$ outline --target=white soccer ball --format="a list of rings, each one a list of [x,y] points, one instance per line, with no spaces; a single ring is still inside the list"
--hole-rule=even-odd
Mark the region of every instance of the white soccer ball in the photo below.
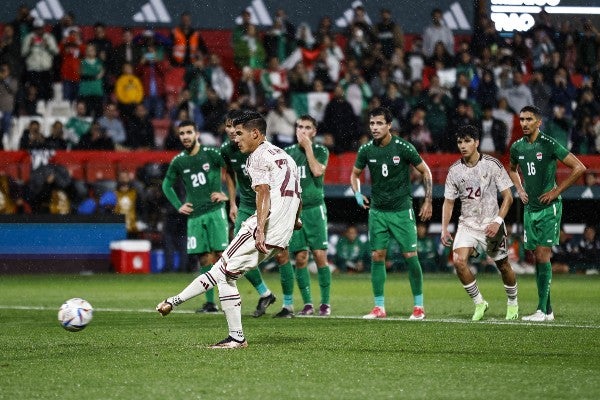
[[[69,331],[76,332],[82,330],[89,324],[93,317],[93,308],[89,302],[80,298],[74,298],[67,300],[63,303],[58,312],[58,320],[63,328]]]

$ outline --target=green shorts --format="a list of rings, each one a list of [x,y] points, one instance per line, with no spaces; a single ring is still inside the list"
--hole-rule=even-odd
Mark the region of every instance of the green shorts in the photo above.
[[[390,237],[392,237],[399,243],[402,253],[417,252],[417,232],[415,216],[412,208],[402,211],[382,211],[371,209],[369,213],[368,225],[369,229],[369,240],[372,250],[384,250],[388,248]]]
[[[254,209],[244,207],[240,207],[239,209],[238,207],[238,214],[234,223],[234,235],[236,235],[239,231],[243,222],[255,213],[256,210]]]
[[[557,202],[540,211],[529,211],[525,210],[524,215],[524,248],[527,250],[535,250],[537,246],[547,247],[551,247],[559,243],[559,236],[562,213],[562,202]]]
[[[291,254],[305,250],[324,250],[328,248],[327,223],[327,210],[324,203],[319,206],[310,208],[303,208],[301,212],[301,219],[303,223],[302,229],[294,231],[289,245],[289,250]]]
[[[198,254],[216,251],[222,251],[227,247],[229,240],[229,227],[225,207],[217,209],[192,218],[188,218],[187,225],[187,250],[188,254]]]

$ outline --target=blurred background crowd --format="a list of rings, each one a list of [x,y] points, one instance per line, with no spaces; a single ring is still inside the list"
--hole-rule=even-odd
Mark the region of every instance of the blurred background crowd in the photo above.
[[[353,152],[369,139],[367,112],[373,107],[386,106],[394,113],[393,131],[411,142],[422,153],[455,153],[454,131],[467,123],[481,128],[481,151],[501,157],[520,134],[516,115],[522,106],[533,103],[544,111],[544,131],[577,154],[600,153],[600,31],[587,19],[563,21],[558,25],[542,10],[531,30],[500,35],[487,14],[476,15],[472,37],[457,36],[444,25],[440,9],[432,9],[430,23],[420,32],[406,34],[389,9],[381,9],[377,18],[367,18],[361,5],[354,7],[352,20],[346,29],[337,29],[330,16],[323,16],[317,26],[290,23],[284,7],[276,10],[272,25],[264,30],[253,24],[249,10],[241,11],[238,25],[230,27],[232,59],[225,60],[205,39],[189,13],[182,13],[172,29],[119,28],[120,36],[107,36],[108,21],[99,21],[88,29],[78,26],[76,12],[67,12],[54,26],[32,16],[28,6],[17,6],[15,18],[0,25],[0,148],[7,150],[25,150],[31,154],[32,168],[30,181],[20,182],[0,171],[0,213],[53,213],[58,214],[112,212],[125,214],[130,237],[165,231],[178,216],[167,204],[159,188],[165,166],[150,164],[136,171],[121,171],[115,180],[88,182],[72,179],[64,167],[48,163],[55,150],[181,150],[175,129],[179,120],[193,119],[202,133],[201,142],[216,147],[224,141],[224,116],[231,109],[255,109],[267,116],[269,140],[283,147],[294,143],[296,116],[309,112],[319,122],[317,139],[334,154]],[[590,239],[595,244],[564,245],[572,252],[591,247],[600,256],[600,242]],[[446,265],[436,244],[436,270]],[[595,173],[586,176],[586,185],[598,185]]]

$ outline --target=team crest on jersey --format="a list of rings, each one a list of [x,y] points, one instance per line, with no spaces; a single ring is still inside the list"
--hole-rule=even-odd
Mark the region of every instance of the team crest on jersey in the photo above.
[[[542,154],[541,152],[537,152],[536,155],[537,160],[540,161],[542,160]]]
[[[400,157],[398,156],[394,156],[392,160],[394,164],[394,165],[398,165],[400,162]]]
[[[202,167],[204,171],[208,171],[210,168],[210,167],[209,163],[204,163],[202,166]]]

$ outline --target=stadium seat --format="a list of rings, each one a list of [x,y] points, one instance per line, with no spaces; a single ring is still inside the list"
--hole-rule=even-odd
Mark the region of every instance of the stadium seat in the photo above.
[[[185,84],[184,80],[185,70],[183,67],[172,67],[167,71],[164,82],[166,94],[166,105],[168,109],[169,109],[176,104],[178,96]]]

